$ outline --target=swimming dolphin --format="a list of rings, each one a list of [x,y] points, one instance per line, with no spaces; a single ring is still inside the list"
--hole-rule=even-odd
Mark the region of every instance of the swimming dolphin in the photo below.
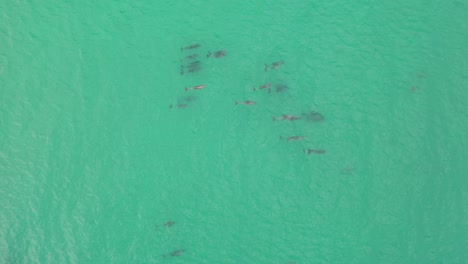
[[[283,115],[279,117],[273,117],[273,121],[276,121],[277,119],[280,120],[287,120],[294,121],[299,119],[301,118],[296,116],[290,115]]]
[[[284,63],[284,61],[280,60],[282,61],[277,61],[270,64],[263,64],[265,65],[265,69],[263,70],[268,71],[268,69],[271,69],[272,70],[280,68]]]
[[[311,153],[318,154],[325,154],[326,152],[325,150],[321,150],[309,149],[304,149],[304,152],[308,154],[309,156]]]
[[[168,227],[170,227],[174,225],[176,223],[173,221],[168,221],[164,223],[163,226]],[[158,228],[158,225],[155,225],[156,228]]]
[[[235,101],[235,103],[237,106],[240,102],[240,104],[249,105],[253,105],[257,103],[254,101],[245,101],[241,102]]]
[[[174,108],[172,107],[181,108],[185,108],[189,105],[185,104],[174,104],[176,105],[170,104],[169,108]]]
[[[196,65],[202,63],[199,61],[192,61],[194,62],[190,62],[189,65]]]
[[[198,56],[199,55],[195,53],[195,54],[188,55],[184,57],[185,60],[189,60],[196,59]],[[182,63],[182,58],[181,61]]]
[[[189,70],[192,69],[201,67],[200,62],[195,62],[197,63],[193,62],[195,63],[191,63],[187,65],[181,65],[181,70],[185,69],[183,68],[188,68]]]
[[[181,53],[183,50],[187,50],[199,48],[201,45],[197,43],[195,44],[194,44],[181,48]]]
[[[303,140],[307,137],[303,136],[293,136],[286,138],[286,140],[287,142],[292,141],[298,141]],[[280,140],[281,139],[284,137],[280,136]]]
[[[189,68],[187,72],[190,73],[194,73],[199,71],[203,68],[201,66],[197,65],[198,66],[190,67]],[[183,67],[181,67],[181,69],[180,74],[183,75],[185,74],[185,70],[184,72]]]
[[[197,86],[189,87],[185,87],[185,91],[192,90],[201,90],[207,87],[205,86],[207,85],[195,85]]]
[[[217,51],[213,53],[209,52],[208,53],[206,57],[208,58],[212,56],[212,55],[216,58],[220,58],[225,56],[227,53],[227,51],[225,50],[219,50],[221,51]]]
[[[269,83],[259,86],[258,90],[259,89],[266,89],[270,87],[271,87],[272,84],[270,83]],[[256,89],[254,86],[253,90],[255,91]]]
[[[195,67],[200,66],[201,62],[199,61],[194,61],[192,62],[191,62],[187,64],[186,65],[182,64],[181,65],[182,68]]]
[[[197,67],[192,67],[188,69],[188,72],[191,73],[197,72],[201,70],[203,68],[200,66],[195,66]]]

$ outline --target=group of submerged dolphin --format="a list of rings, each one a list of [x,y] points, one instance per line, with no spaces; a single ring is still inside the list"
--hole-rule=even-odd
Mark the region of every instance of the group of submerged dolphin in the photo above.
[[[185,251],[184,249],[177,249],[168,254],[164,254],[161,256],[165,259],[169,256],[174,257],[182,255]],[[174,221],[168,221],[163,224],[164,227],[169,228],[176,224],[175,223]],[[155,228],[159,228],[160,227],[156,225]]]
[[[185,57],[180,59],[181,66],[180,73],[182,76],[186,73],[194,73],[199,71],[202,70],[201,64],[201,60],[197,60],[199,56],[196,52],[192,54],[186,55]],[[208,58],[212,57],[216,58],[220,58],[224,57],[227,53],[227,51],[225,50],[221,50],[213,52],[208,52],[206,56]],[[181,48],[181,52],[188,51],[201,47],[201,45],[197,43],[198,44],[193,44],[183,48]]]
[[[198,56],[197,52],[180,59],[181,63],[181,75],[184,75],[186,72],[191,73],[197,72],[201,70],[201,62],[197,60]],[[317,112],[313,111],[308,113],[304,113],[300,116],[290,115],[284,114],[278,117],[273,117],[273,121],[280,120],[297,121],[295,120],[304,119],[315,122],[319,122],[324,120],[324,116]],[[288,90],[288,86],[283,84],[279,84],[273,87],[272,87],[272,83],[267,83],[253,89],[254,91],[261,90],[267,90],[270,94],[272,90],[274,88],[274,92],[280,93]],[[182,102],[179,100],[178,104],[172,105],[171,103],[170,107],[185,108],[196,98],[192,96],[187,96],[182,98]],[[280,68],[285,62],[281,60],[268,64],[264,64],[264,71],[275,70]],[[226,50],[221,50],[214,52],[208,52],[206,56],[208,58],[212,57],[217,58],[221,58],[228,54]],[[307,155],[314,154],[325,154],[327,151],[320,149],[304,149],[304,151]],[[181,52],[190,51],[197,49],[202,46],[197,43],[181,48]],[[285,138],[286,142],[293,141],[300,141],[306,139],[306,136],[293,136]],[[207,86],[203,84],[190,87],[185,87],[185,91],[196,90],[204,90]],[[245,101],[235,101],[235,105],[243,104],[244,105],[255,105],[256,101],[247,100]],[[284,139],[281,135],[279,139]]]
[[[173,251],[167,254],[163,254],[162,257],[164,259],[166,259],[168,257],[175,257],[180,256],[185,253],[185,249],[176,249],[178,250],[173,250]],[[164,227],[169,228],[176,224],[175,223],[174,221],[168,221],[163,224]],[[295,264],[295,262],[294,261],[290,261],[286,263],[289,264]],[[159,228],[158,224],[157,226],[156,224],[155,228]]]

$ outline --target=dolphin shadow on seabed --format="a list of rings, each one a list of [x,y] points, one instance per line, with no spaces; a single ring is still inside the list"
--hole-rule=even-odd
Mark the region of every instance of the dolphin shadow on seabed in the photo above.
[[[170,220],[168,221],[167,221],[162,225],[165,227],[172,227],[175,223],[174,221]],[[155,228],[157,228],[160,226],[156,225],[155,224]]]
[[[183,249],[180,249],[172,251],[169,255],[166,254],[162,255],[162,258],[165,259],[169,256],[172,257],[176,257],[180,256],[185,253],[185,250]]]
[[[283,84],[277,84],[277,86],[276,84],[274,88],[273,86],[273,91],[277,93],[281,93],[285,92],[289,90],[289,87],[287,85]],[[269,88],[268,92],[270,93],[272,92],[271,88]]]
[[[179,102],[182,102],[189,103],[193,102],[197,100],[197,97],[193,95],[187,95],[189,96],[184,96],[180,98],[179,97]]]
[[[302,113],[302,116],[304,120],[312,122],[319,122],[324,121],[325,117],[320,113],[318,112],[313,111],[306,113]]]

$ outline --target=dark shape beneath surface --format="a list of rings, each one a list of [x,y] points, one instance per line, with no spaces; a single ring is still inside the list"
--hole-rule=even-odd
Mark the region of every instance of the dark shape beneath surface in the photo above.
[[[178,249],[180,250],[176,250],[170,253],[172,254],[169,255],[174,256],[179,256],[181,255],[186,251],[182,249]]]
[[[203,69],[201,68],[203,67],[199,66],[197,67],[192,67],[190,68],[186,71],[185,71],[182,69],[181,68],[180,74],[183,75],[186,73],[195,73]]]
[[[174,108],[172,107],[179,108],[186,108],[189,106],[186,104],[174,104],[176,105],[172,104],[168,107],[170,108]]]
[[[254,101],[250,101],[249,100],[241,102],[235,101],[235,105],[241,104],[248,105],[253,105],[257,103]]]
[[[198,56],[199,55],[195,53],[195,54],[188,55],[184,57],[185,60],[189,60],[196,59]]]
[[[190,95],[182,97],[179,99],[179,102],[192,102],[197,100],[197,97],[193,95]]]
[[[274,91],[277,93],[279,93],[287,91],[290,88],[287,85],[283,84],[279,84],[275,86]]]
[[[174,221],[167,221],[164,225],[164,226],[169,227],[173,226],[175,223]]]
[[[322,121],[326,118],[323,115],[317,112],[313,111],[310,111],[312,112],[302,114],[305,119],[309,121],[313,121],[318,122]]]

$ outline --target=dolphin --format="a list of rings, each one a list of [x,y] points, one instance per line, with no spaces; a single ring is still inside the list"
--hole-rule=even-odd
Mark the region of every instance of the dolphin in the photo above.
[[[272,70],[280,68],[284,63],[284,61],[280,60],[282,61],[277,61],[270,64],[263,64],[265,65],[265,69],[263,70],[268,71],[268,69],[271,69]]]
[[[227,53],[227,51],[225,50],[219,50],[221,51],[217,51],[213,53],[209,52],[208,53],[206,57],[208,58],[212,56],[212,55],[216,58],[220,58],[225,56]]]
[[[303,136],[293,136],[286,138],[286,140],[287,142],[292,141],[300,141],[305,139],[307,137]],[[280,136],[280,140],[281,139],[284,137]]]
[[[327,152],[324,150],[308,149],[304,149],[304,152],[308,154],[309,156],[311,153],[318,154],[324,154]]]
[[[195,61],[191,62],[186,65],[181,64],[182,69],[183,68],[187,68],[200,66],[201,62],[199,61]]]
[[[203,68],[201,66],[197,65],[198,66],[189,67],[187,72],[190,73],[194,73],[199,71]],[[182,65],[181,68],[180,74],[183,75],[185,74],[185,70],[184,72],[183,67]]]
[[[184,50],[189,50],[199,48],[201,45],[197,43],[195,44],[194,44],[181,48],[181,52]]]
[[[198,54],[194,53],[195,54],[188,55],[184,57],[185,60],[189,60],[196,59],[198,56]],[[181,60],[182,62],[182,59]]]
[[[176,105],[170,104],[169,108],[174,108],[172,107],[181,108],[187,108],[188,105],[186,104],[174,104]]]
[[[259,89],[266,89],[270,87],[271,87],[272,84],[270,83],[269,83],[259,86],[258,90]],[[255,91],[256,89],[254,86],[253,90]]]
[[[249,105],[253,105],[257,103],[255,101],[251,101],[247,100],[248,101],[241,102],[235,101],[236,106],[237,105],[240,104]]]
[[[287,120],[294,121],[299,119],[301,118],[296,116],[290,115],[283,115],[279,117],[273,117],[273,121],[276,121],[277,119],[280,120]]]
[[[181,65],[181,69],[182,71],[185,67],[186,68],[190,70],[196,69],[197,68],[201,68],[201,67],[200,63],[190,63],[192,64],[185,65]]]
[[[192,90],[201,90],[207,87],[205,86],[207,85],[195,85],[197,86],[189,87],[185,87],[185,91]]]

